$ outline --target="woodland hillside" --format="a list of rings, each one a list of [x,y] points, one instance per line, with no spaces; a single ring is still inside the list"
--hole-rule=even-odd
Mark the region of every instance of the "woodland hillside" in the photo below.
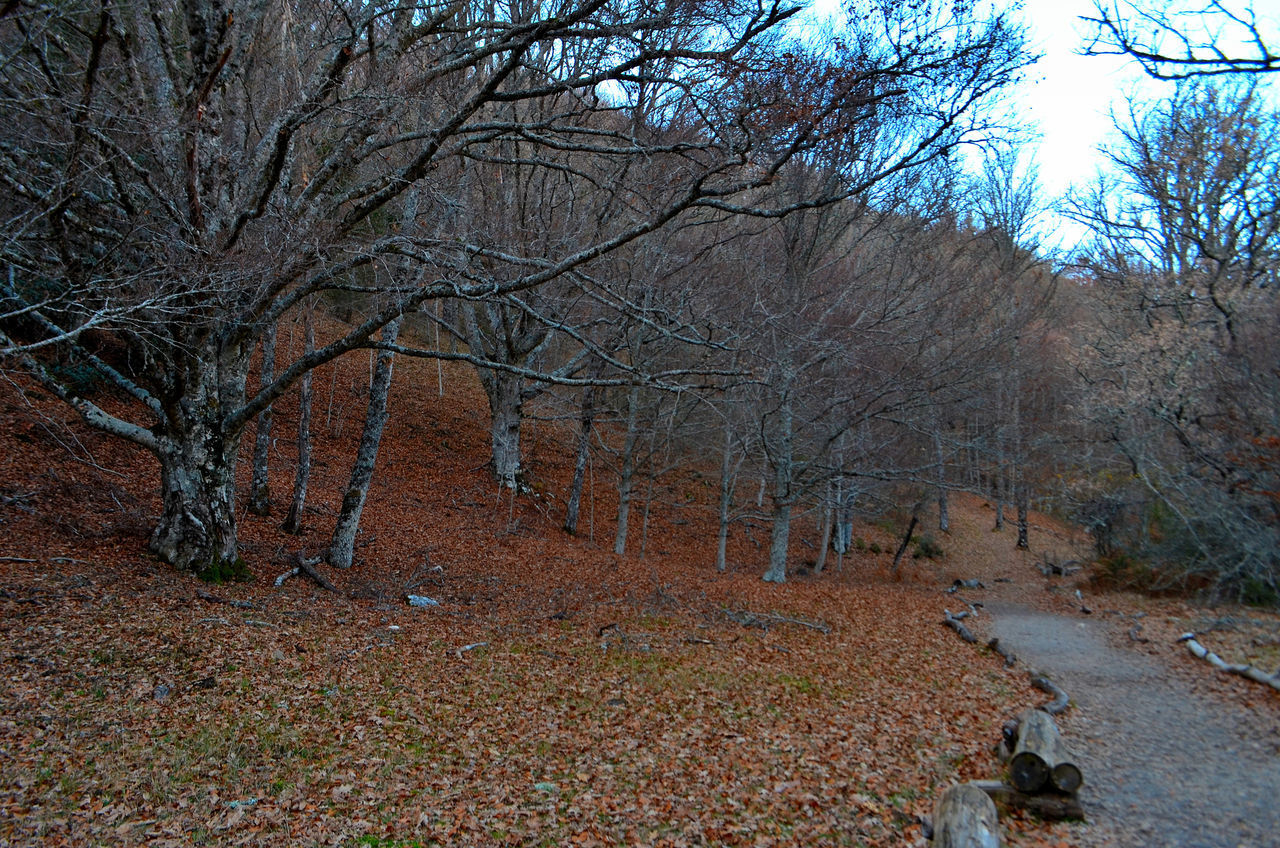
[[[4,386],[0,576],[5,668],[0,837],[12,844],[698,845],[923,844],[919,822],[947,784],[993,774],[1001,721],[1045,697],[996,654],[967,645],[940,624],[955,579],[982,579],[1023,602],[1078,616],[1071,587],[1080,586],[1121,637],[1135,625],[1188,684],[1271,713],[1257,684],[1209,672],[1173,643],[1177,633],[1192,628],[1231,661],[1276,665],[1276,626],[1247,611],[1224,630],[1227,613],[1116,594],[1097,596],[1086,575],[1045,578],[1036,562],[1066,559],[1087,542],[1067,527],[1032,513],[1033,554],[1018,550],[1014,525],[994,533],[992,502],[964,495],[952,501],[952,532],[937,535],[937,558],[907,556],[895,574],[892,552],[909,516],[855,527],[855,550],[818,576],[793,576],[784,590],[760,582],[758,564],[768,553],[765,527],[735,529],[726,572],[716,572],[714,488],[696,476],[669,474],[657,482],[644,553],[612,554],[613,487],[588,488],[582,533],[571,537],[560,527],[574,458],[550,422],[538,426],[527,446],[542,493],[515,496],[488,476],[482,389],[465,366],[405,362],[392,386],[391,420],[352,570],[322,569],[337,585],[329,592],[301,575],[274,586],[294,555],[325,545],[358,435],[351,426],[369,368],[351,358],[318,379],[313,486],[300,537],[281,532],[278,516],[242,516],[248,582],[204,585],[146,553],[151,516],[161,507],[145,481],[148,455],[86,429],[45,393]],[[1005,821],[1012,845],[1092,844],[1090,825]],[[292,409],[281,407],[276,486],[289,487]],[[796,548],[812,553],[821,523],[798,522]],[[428,595],[440,606],[412,608],[409,594]]]
[[[1224,2],[1187,19],[1176,4],[1099,3],[1085,52],[1130,55],[1164,86],[1130,98],[1094,183],[1048,198],[1010,100],[1038,61],[1019,3],[851,0],[830,10],[765,0],[361,0],[188,0],[182,3],[14,0],[0,7],[0,567],[7,659],[3,829],[14,841],[466,843],[901,843],[941,784],[992,770],[992,728],[1028,696],[1021,681],[938,626],[948,585],[967,578],[1083,615],[1079,591],[1120,590],[1266,610],[1280,602],[1280,203],[1280,127],[1271,24]],[[1159,629],[1198,615],[1177,601],[1116,595],[1107,621]],[[1266,613],[1235,615],[1230,661],[1274,666]],[[1022,821],[1016,838],[1040,844],[1063,831]],[[1054,231],[1069,219],[1082,236],[1065,246]]]

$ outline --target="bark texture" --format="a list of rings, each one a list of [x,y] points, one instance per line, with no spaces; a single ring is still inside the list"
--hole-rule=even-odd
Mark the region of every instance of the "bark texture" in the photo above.
[[[339,568],[350,568],[353,561],[355,539],[375,468],[378,452],[388,413],[388,398],[393,374],[394,354],[387,349],[378,354],[371,383],[368,409],[357,454],[333,533],[327,559],[330,564]],[[396,345],[401,321],[397,320],[388,325],[383,332],[383,342],[389,345]]]

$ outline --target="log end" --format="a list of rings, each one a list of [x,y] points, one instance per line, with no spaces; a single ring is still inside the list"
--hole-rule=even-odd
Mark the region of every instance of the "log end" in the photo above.
[[[1079,790],[1083,783],[1083,778],[1081,769],[1073,763],[1061,762],[1053,766],[1051,773],[1051,781],[1055,789],[1063,793],[1073,794]]]
[[[1022,751],[1015,754],[1009,761],[1009,774],[1011,783],[1020,791],[1026,793],[1036,793],[1043,789],[1050,780],[1051,770],[1045,760],[1039,755],[1030,751]]]

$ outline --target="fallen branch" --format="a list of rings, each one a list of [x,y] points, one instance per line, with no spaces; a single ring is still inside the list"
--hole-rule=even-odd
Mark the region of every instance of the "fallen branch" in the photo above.
[[[462,659],[465,653],[481,647],[487,646],[490,643],[483,641],[479,642],[471,643],[463,646],[455,650],[454,652],[458,659]]]
[[[280,587],[288,579],[295,576],[300,572],[299,568],[295,567],[283,573],[276,578],[272,584],[276,587]]]
[[[1016,656],[1010,651],[1005,646],[1001,645],[998,638],[993,638],[987,643],[987,647],[1002,657],[1006,668],[1012,667],[1016,662]]]
[[[38,559],[12,556],[0,556],[0,562],[21,563],[35,563],[39,561]]]
[[[1206,661],[1218,670],[1239,675],[1263,684],[1280,691],[1280,672],[1273,674],[1268,674],[1254,666],[1243,664],[1229,664],[1215,653],[1210,651],[1197,640],[1194,633],[1185,633],[1177,640],[1186,643],[1188,648],[1193,655]]]
[[[307,576],[324,589],[339,594],[343,594],[336,586],[315,569],[315,565],[323,560],[319,558],[312,560],[307,559],[302,552],[298,552],[293,555],[293,559],[296,569]]]
[[[729,619],[745,627],[757,627],[767,631],[772,625],[784,623],[792,624],[819,631],[825,634],[829,634],[831,630],[830,626],[824,622],[807,620],[773,613],[760,613],[744,610],[738,611],[727,609],[721,611]]]
[[[224,598],[213,594],[203,589],[197,589],[196,594],[198,598],[207,602],[229,605],[236,608],[243,609],[258,609],[257,605],[251,602],[241,600]]]
[[[978,642],[977,637],[961,622],[960,618],[956,617],[948,610],[944,610],[945,617],[943,623],[952,629],[965,641],[969,643],[974,644]]]
[[[1065,711],[1069,705],[1069,697],[1067,693],[1043,675],[1036,675],[1031,678],[1031,685],[1035,688],[1052,696],[1054,700],[1038,708],[1044,712],[1054,716],[1058,715]]]

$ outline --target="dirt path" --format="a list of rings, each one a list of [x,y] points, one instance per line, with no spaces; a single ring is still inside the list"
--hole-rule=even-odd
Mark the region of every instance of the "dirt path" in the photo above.
[[[1122,845],[1183,846],[1190,848],[1261,848],[1280,845],[1280,739],[1259,731],[1246,710],[1227,701],[1188,690],[1158,659],[1111,645],[1103,619],[1053,615],[1015,604],[990,602],[986,610],[993,616],[992,632],[1016,653],[1022,665],[1047,673],[1072,696],[1073,706],[1061,722],[1087,780],[1081,795],[1092,826],[1079,830],[1081,846]]]

